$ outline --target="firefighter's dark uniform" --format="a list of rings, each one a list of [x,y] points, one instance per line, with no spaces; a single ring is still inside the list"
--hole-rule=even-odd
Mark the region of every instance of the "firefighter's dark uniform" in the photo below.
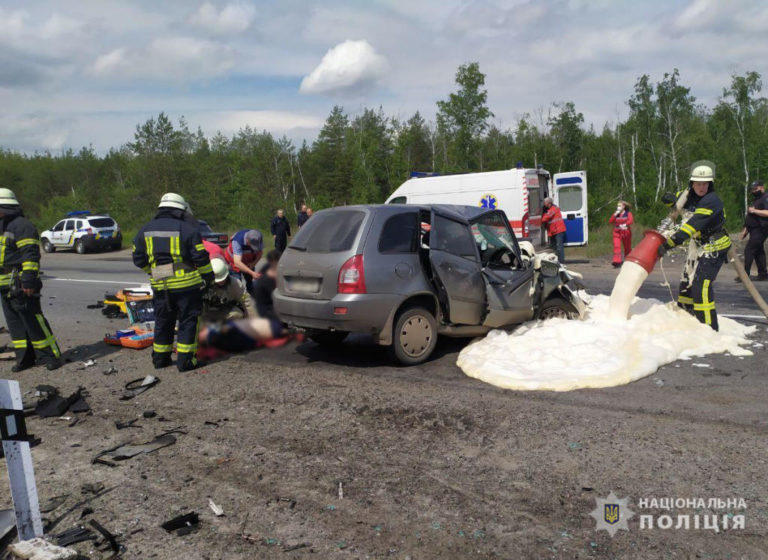
[[[691,279],[684,273],[679,289],[678,305],[693,313],[699,321],[708,325],[717,331],[719,327],[715,307],[715,297],[713,284],[720,269],[727,260],[727,254],[731,241],[725,228],[725,211],[722,202],[710,184],[709,191],[701,198],[690,188],[684,209],[694,213],[666,242],[669,249],[689,241],[696,243],[700,249],[700,254]]]
[[[214,277],[208,254],[203,245],[200,233],[192,222],[186,220],[185,211],[173,208],[160,208],[154,218],[140,230],[134,240],[133,255],[134,264],[150,274],[154,297],[155,323],[154,341],[152,358],[156,368],[170,366],[175,324],[178,318],[177,345],[177,366],[180,371],[194,369],[197,365],[196,351],[204,288],[213,284]]]
[[[35,365],[36,355],[50,370],[60,366],[60,351],[49,324],[43,314],[40,302],[40,294],[42,283],[39,278],[40,244],[36,227],[24,217],[20,207],[10,207],[4,206],[1,211],[5,214],[0,221],[0,294],[2,298],[2,306],[16,356],[15,372]],[[23,289],[31,289],[35,291],[32,296],[24,294]]]

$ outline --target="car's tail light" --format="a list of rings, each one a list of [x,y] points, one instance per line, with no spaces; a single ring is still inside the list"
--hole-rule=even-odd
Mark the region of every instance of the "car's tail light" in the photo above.
[[[363,261],[363,255],[356,255],[346,261],[339,271],[337,293],[354,294],[362,294],[366,293],[365,279]]]
[[[222,236],[219,236],[220,241],[227,241],[228,239],[229,238],[225,235],[220,235]]]

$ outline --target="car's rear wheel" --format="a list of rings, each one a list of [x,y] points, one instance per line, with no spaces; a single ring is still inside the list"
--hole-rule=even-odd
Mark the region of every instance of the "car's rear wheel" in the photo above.
[[[327,346],[331,347],[340,345],[347,337],[348,333],[343,331],[315,330],[308,332],[309,338],[313,341],[322,346]]]
[[[79,254],[84,254],[86,251],[85,245],[83,241],[78,239],[75,243],[74,247],[75,251]]]
[[[42,245],[43,251],[47,253],[51,253],[55,252],[55,248],[51,242],[47,238],[43,238],[41,243]]]
[[[437,340],[437,322],[432,313],[423,307],[411,307],[402,312],[397,318],[394,326],[392,350],[396,359],[405,365],[413,365],[421,363],[427,360],[434,350]]]
[[[578,311],[571,303],[560,297],[553,297],[544,302],[539,315],[539,320],[546,320],[555,318],[572,319],[576,318],[578,315]]]

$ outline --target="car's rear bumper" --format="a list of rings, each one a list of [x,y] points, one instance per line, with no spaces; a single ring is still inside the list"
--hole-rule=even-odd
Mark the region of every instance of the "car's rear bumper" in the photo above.
[[[282,320],[290,325],[303,328],[366,333],[374,335],[382,339],[389,340],[389,336],[380,336],[384,330],[391,329],[391,316],[403,297],[395,294],[338,294],[330,300],[318,300],[286,296],[274,291],[273,298],[276,312]]]
[[[98,248],[109,247],[122,242],[122,235],[120,234],[108,237],[93,235],[85,235],[82,239],[87,248]]]

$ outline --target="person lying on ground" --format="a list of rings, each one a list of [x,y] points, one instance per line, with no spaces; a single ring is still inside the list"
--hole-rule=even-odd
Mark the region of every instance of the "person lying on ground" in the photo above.
[[[278,319],[253,318],[249,319],[230,320],[220,326],[206,326],[201,330],[199,339],[201,345],[208,346],[229,352],[242,352],[255,349],[259,343],[286,336],[290,333]]]

